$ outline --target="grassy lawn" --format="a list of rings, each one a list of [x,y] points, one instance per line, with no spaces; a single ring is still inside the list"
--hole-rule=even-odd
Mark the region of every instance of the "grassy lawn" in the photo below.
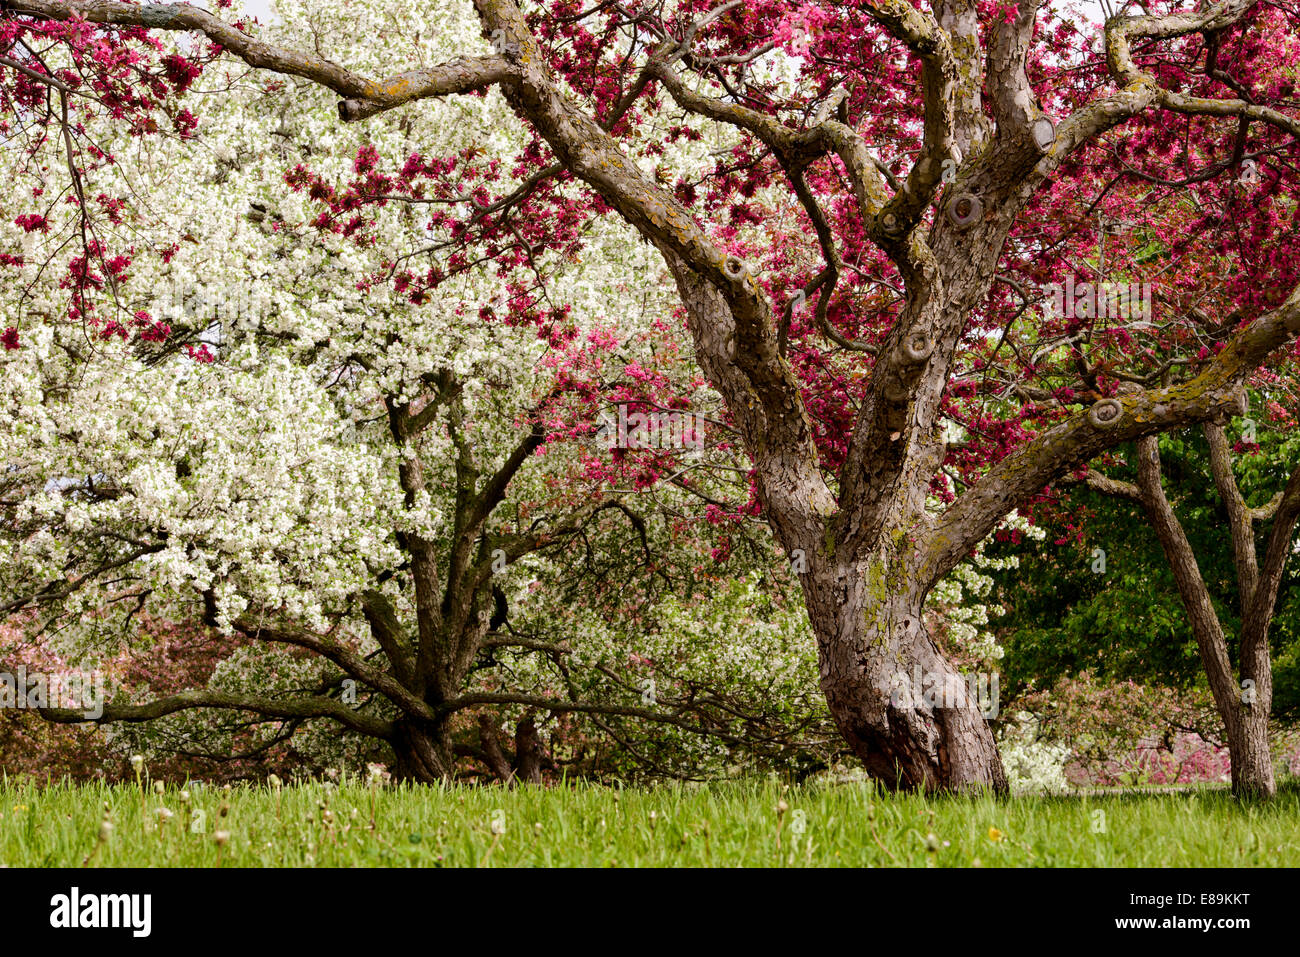
[[[151,787],[56,784],[40,787],[0,782],[0,864],[8,866],[81,866],[89,854],[91,866],[988,866],[1300,866],[1300,789],[1290,785],[1268,806],[1239,805],[1224,791],[1013,798],[932,798],[881,794],[863,782],[788,789],[767,780],[689,789],[621,790],[585,785],[538,789],[368,787],[365,783],[190,790],[188,810],[179,787],[169,784],[160,795]],[[101,828],[106,807],[111,828]]]

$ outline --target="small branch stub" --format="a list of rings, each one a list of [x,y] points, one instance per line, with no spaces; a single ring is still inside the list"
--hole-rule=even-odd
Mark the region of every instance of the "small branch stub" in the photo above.
[[[881,218],[881,223],[883,230],[887,235],[895,237],[902,233],[901,224],[895,214],[891,213],[887,213]]]
[[[1045,153],[1051,149],[1056,140],[1056,127],[1052,120],[1046,116],[1040,116],[1034,123],[1032,129],[1033,140],[1038,148]]]
[[[916,364],[926,361],[934,351],[936,343],[934,339],[923,333],[917,333],[907,336],[902,343],[902,349],[903,357],[910,363]]]
[[[1244,387],[1238,386],[1227,393],[1222,392],[1217,396],[1217,400],[1212,412],[1210,421],[1222,426],[1227,424],[1234,417],[1245,417],[1249,411],[1249,398]]]
[[[946,205],[946,215],[950,222],[958,228],[965,229],[982,219],[983,213],[982,203],[977,196],[969,193],[958,193]]]
[[[740,258],[733,256],[728,256],[724,262],[723,266],[723,270],[727,277],[734,281],[738,281],[743,280],[748,273],[748,269],[746,265]]]
[[[1095,427],[1101,429],[1111,428],[1119,423],[1123,416],[1123,408],[1118,400],[1111,398],[1099,400],[1093,405],[1088,414],[1088,421]]]
[[[337,103],[340,120],[346,123],[356,122],[365,118],[373,112],[374,104],[362,99],[344,99]]]
[[[1227,407],[1227,411],[1234,416],[1241,417],[1246,416],[1249,411],[1249,398],[1246,390],[1243,386],[1238,386],[1231,396],[1230,401]]]

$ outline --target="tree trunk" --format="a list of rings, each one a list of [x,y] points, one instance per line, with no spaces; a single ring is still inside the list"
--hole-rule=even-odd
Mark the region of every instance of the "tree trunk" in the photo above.
[[[487,713],[481,713],[478,718],[480,749],[484,761],[493,775],[503,784],[509,784],[513,778],[513,770],[501,746],[493,716]]]
[[[818,640],[821,682],[833,719],[869,772],[888,787],[933,791],[990,789],[1003,794],[1008,786],[996,745],[981,706],[964,677],[943,657],[925,627],[920,589],[889,573],[884,563],[875,559],[853,566],[823,569],[805,576],[805,592],[811,621]]]
[[[1241,673],[1250,683],[1239,687],[1233,674],[1225,634],[1189,540],[1163,490],[1158,440],[1152,435],[1137,442],[1138,483],[1144,507],[1160,540],[1188,616],[1217,709],[1225,725],[1230,753],[1233,792],[1241,797],[1272,797],[1276,792],[1268,734],[1268,723],[1272,700],[1271,665],[1267,643],[1267,621],[1273,606],[1273,597],[1258,608],[1253,600],[1256,578],[1253,537],[1238,541],[1238,587],[1246,591]],[[1220,492],[1227,500],[1237,493],[1235,485],[1227,489],[1227,479],[1220,477]],[[1212,430],[1207,430],[1213,455],[1216,439]],[[1230,524],[1243,522],[1230,514]],[[1220,472],[1227,467],[1214,463]]]
[[[926,591],[913,564],[918,556],[900,551],[906,532],[924,513],[925,491],[942,455],[933,441],[907,467],[868,456],[856,484],[881,492],[895,482],[892,508],[863,508],[868,517],[855,516],[851,528],[874,527],[874,539],[833,547],[831,521],[841,507],[811,463],[817,462],[807,420],[795,403],[779,408],[764,407],[764,390],[780,389],[772,382],[786,376],[790,391],[797,391],[791,367],[775,357],[765,369],[754,367],[755,348],[776,348],[773,340],[750,347],[738,345],[739,321],[717,287],[693,271],[667,244],[658,243],[685,303],[699,358],[713,385],[725,395],[743,434],[748,433],[766,518],[797,565],[812,626],[818,639],[822,687],[836,723],[869,772],[889,786],[939,790],[987,787],[1005,792],[1006,781],[993,737],[982,715],[964,694],[964,683],[927,635],[920,612]],[[923,701],[893,707],[889,693],[899,673],[911,678],[918,671],[941,686],[962,685],[951,692],[955,707],[933,708]],[[920,435],[930,429],[905,424],[911,403],[902,405],[894,429]],[[937,407],[937,391],[926,401]],[[935,308],[928,301],[912,308]],[[867,496],[879,504],[883,495]],[[893,422],[882,411],[881,422]]]
[[[520,720],[516,726],[515,741],[515,760],[514,764],[515,780],[520,783],[541,784],[542,775],[543,748],[534,717],[530,715]]]
[[[1272,756],[1268,734],[1268,711],[1256,701],[1254,705],[1237,707],[1234,719],[1227,721],[1228,741],[1231,758],[1231,770],[1232,788],[1235,795],[1246,798],[1272,798],[1276,793]]]
[[[449,780],[452,774],[454,762],[454,753],[446,727],[404,719],[397,722],[396,731],[390,742],[395,754],[393,776],[396,780],[426,783],[439,783]]]
[[[1268,614],[1257,607],[1251,607],[1243,624],[1241,673],[1243,680],[1232,699],[1218,703],[1225,722],[1232,765],[1231,774],[1233,793],[1239,797],[1251,799],[1270,799],[1277,794],[1269,735],[1270,716],[1273,700],[1273,687],[1270,650],[1267,641],[1267,621],[1253,621],[1256,614]],[[1265,604],[1271,612],[1272,599]]]

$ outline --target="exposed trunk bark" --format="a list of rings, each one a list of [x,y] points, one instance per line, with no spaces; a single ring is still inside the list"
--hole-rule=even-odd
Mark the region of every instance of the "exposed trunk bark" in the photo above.
[[[493,718],[490,714],[484,713],[478,716],[480,748],[489,769],[500,782],[509,784],[513,775],[512,768],[502,749]]]
[[[1239,706],[1231,721],[1226,721],[1231,762],[1232,790],[1237,796],[1251,798],[1272,798],[1276,793],[1274,770],[1268,732],[1268,709],[1256,698],[1254,704]]]
[[[1007,790],[1007,782],[996,746],[979,701],[971,696],[967,680],[944,658],[925,627],[920,589],[889,571],[883,561],[873,560],[853,566],[828,568],[810,573],[804,581],[810,619],[818,639],[821,684],[834,720],[869,772],[888,787],[930,790]]]
[[[404,719],[397,722],[395,735],[390,742],[395,755],[393,775],[396,780],[426,783],[439,783],[450,779],[454,765],[454,754],[449,733],[445,725],[437,725]]]
[[[1269,734],[1269,726],[1273,695],[1271,657],[1267,639],[1267,620],[1256,628],[1249,612],[1243,625],[1241,639],[1240,686],[1234,686],[1232,699],[1226,702],[1231,719],[1225,715],[1231,761],[1232,787],[1237,796],[1252,798],[1271,798],[1277,793]],[[1269,599],[1267,616],[1271,617],[1272,603]]]
[[[1271,706],[1271,694],[1265,693],[1257,685],[1249,691],[1240,690],[1234,684],[1225,689],[1213,689],[1217,709],[1224,722],[1230,756],[1232,791],[1239,797],[1270,798],[1277,794],[1269,734],[1269,713]]]
[[[515,780],[521,783],[540,784],[542,780],[542,769],[543,749],[534,718],[527,715],[516,725],[514,774]]]

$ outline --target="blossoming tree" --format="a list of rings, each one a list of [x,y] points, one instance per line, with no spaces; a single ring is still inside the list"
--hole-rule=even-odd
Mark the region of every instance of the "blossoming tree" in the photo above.
[[[314,724],[333,722],[395,750],[399,774],[424,781],[448,776],[465,757],[491,776],[536,778],[545,757],[537,716],[589,715],[593,721],[657,724],[675,735],[671,761],[711,740],[698,765],[737,754],[798,754],[798,728],[822,720],[804,645],[787,653],[786,693],[771,702],[750,688],[771,680],[774,648],[801,635],[789,609],[771,612],[775,625],[744,617],[693,641],[638,641],[666,588],[680,606],[716,616],[734,600],[703,595],[719,577],[709,549],[739,550],[748,532],[731,521],[714,526],[698,516],[749,494],[741,464],[710,435],[686,447],[603,448],[590,441],[594,423],[613,408],[651,409],[687,402],[702,415],[715,403],[682,353],[681,335],[661,327],[675,302],[645,278],[631,291],[622,276],[663,272],[652,254],[598,223],[584,227],[582,264],[564,254],[516,283],[521,264],[544,264],[514,237],[492,260],[509,281],[506,297],[483,267],[457,269],[433,302],[390,269],[429,234],[417,203],[395,205],[367,223],[367,239],[306,220],[304,156],[312,158],[313,181],[370,177],[379,148],[411,157],[422,141],[452,147],[481,125],[510,128],[501,102],[467,102],[412,125],[394,119],[382,134],[313,123],[323,98],[262,83],[238,63],[206,74],[226,89],[194,125],[141,139],[117,118],[88,109],[61,135],[6,154],[8,176],[26,197],[95,189],[96,203],[59,203],[5,225],[19,255],[2,271],[16,346],[4,352],[3,610],[33,630],[69,637],[126,685],[101,716],[106,723],[162,721],[159,733],[118,737],[140,742],[187,739],[192,750],[263,748]],[[209,681],[138,682],[131,643],[168,637],[167,620],[206,625],[232,636],[208,665]],[[345,15],[326,23],[302,10],[278,24],[285,35],[340,41],[355,24]],[[553,240],[566,197],[532,198]],[[91,141],[119,161],[80,169]],[[735,628],[770,630],[764,655]],[[46,718],[80,722],[83,713],[51,705]],[[47,665],[57,660],[37,641],[24,647]],[[514,749],[498,738],[505,717],[514,723]],[[60,182],[62,162],[78,168],[77,183]],[[445,31],[438,41],[448,52],[465,40]],[[560,609],[554,595],[589,595]],[[433,177],[440,161],[410,165]],[[233,735],[262,725],[265,737]]]
[[[521,161],[522,192],[494,201],[476,190],[417,186],[448,174],[447,158],[384,173],[370,153],[341,197],[307,167],[293,181],[322,204],[333,235],[365,231],[361,207],[391,202],[441,205],[454,242],[485,243],[489,258],[567,248],[566,202],[504,244],[495,230],[520,197],[580,182],[574,202],[614,213],[662,256],[673,276],[698,359],[754,466],[756,499],[799,576],[819,650],[821,687],[841,732],[872,773],[888,783],[930,788],[1006,786],[992,734],[925,625],[924,598],[1012,510],[1061,476],[1118,444],[1241,410],[1242,382],[1300,332],[1300,297],[1280,275],[1236,319],[1218,349],[1154,375],[1147,350],[1127,351],[1104,322],[1095,347],[1110,350],[1105,366],[1090,360],[1096,308],[1043,319],[1044,341],[1077,354],[1075,382],[1047,393],[1036,388],[1036,355],[997,362],[996,333],[1043,300],[1011,274],[1017,265],[1042,264],[1037,281],[1066,280],[1057,250],[1038,248],[1038,222],[1059,223],[1093,182],[1078,166],[1106,149],[1126,124],[1216,122],[1236,137],[1206,176],[1231,174],[1250,155],[1258,167],[1292,149],[1300,126],[1286,91],[1243,87],[1240,70],[1292,48],[1288,15],[1246,0],[1201,5],[1155,4],[1143,16],[1113,16],[1090,45],[1038,0],[1003,3],[941,0],[926,8],[895,0],[842,3],[519,4],[511,0],[474,0],[482,51],[430,65],[415,56],[405,69],[345,68],[335,60],[362,60],[356,48],[319,50],[276,44],[189,4],[8,0],[9,23],[99,25],[106,35],[145,28],[198,35],[256,68],[309,81],[337,94],[337,118],[355,123],[429,99],[499,93],[532,139]],[[698,135],[701,123],[735,136],[704,168],[673,180],[673,163],[657,163],[666,143]],[[954,708],[882,693],[892,676],[917,669],[953,686]],[[425,299],[457,273],[460,260],[398,277],[403,292]],[[443,705],[436,681],[399,695],[422,721]],[[988,393],[989,367],[1031,400],[1034,408],[1014,411]],[[18,84],[65,82],[21,54],[6,76]],[[929,495],[955,467],[963,486],[940,511],[928,507]],[[995,436],[948,449],[949,418]],[[422,408],[398,403],[392,414],[397,445]],[[490,156],[498,129],[469,129]],[[464,625],[477,615],[473,602],[446,618]],[[420,635],[419,657],[439,641],[437,630]],[[1173,265],[1195,268],[1197,260],[1172,249]],[[1024,297],[1006,317],[1005,288]],[[1130,236],[1145,222],[1141,206],[1132,209]],[[485,519],[472,498],[465,521]]]

